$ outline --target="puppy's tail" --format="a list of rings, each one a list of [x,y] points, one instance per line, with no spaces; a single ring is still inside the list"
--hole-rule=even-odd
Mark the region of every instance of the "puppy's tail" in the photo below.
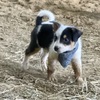
[[[54,21],[55,19],[55,17],[53,13],[47,10],[41,10],[38,14],[36,20],[36,26],[40,25],[42,23],[42,19],[45,15],[46,16],[49,18],[48,21]]]

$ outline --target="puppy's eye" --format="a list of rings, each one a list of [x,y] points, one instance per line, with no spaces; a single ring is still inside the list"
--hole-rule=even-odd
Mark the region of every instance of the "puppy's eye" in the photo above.
[[[69,42],[69,38],[68,40],[67,35],[64,35],[63,38],[66,43]]]
[[[54,40],[55,42],[58,38],[56,35],[54,38]]]
[[[69,42],[69,39],[67,38],[64,39],[65,42]]]
[[[65,38],[63,43],[67,45],[69,45],[70,44],[70,40],[67,38]]]

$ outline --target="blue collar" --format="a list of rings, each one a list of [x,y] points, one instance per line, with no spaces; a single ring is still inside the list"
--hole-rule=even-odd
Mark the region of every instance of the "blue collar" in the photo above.
[[[58,60],[60,63],[64,68],[68,66],[70,63],[74,55],[78,48],[79,44],[77,43],[74,49],[70,51],[67,51],[63,53],[60,53],[58,56]]]

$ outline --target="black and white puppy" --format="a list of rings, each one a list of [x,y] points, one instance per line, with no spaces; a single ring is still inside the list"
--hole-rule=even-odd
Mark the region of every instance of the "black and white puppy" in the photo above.
[[[72,26],[66,26],[57,22],[55,22],[55,19],[54,14],[47,10],[43,10],[39,12],[38,15],[36,19],[36,23],[35,27],[32,32],[31,35],[31,41],[28,47],[25,52],[25,58],[23,64],[23,65],[25,69],[28,68],[27,65],[27,61],[29,57],[33,54],[37,52],[42,48],[43,53],[42,54],[42,59],[46,68],[46,62],[48,58],[47,72],[49,81],[54,79],[55,64],[55,61],[59,59],[58,58],[59,54],[60,54],[74,50],[77,45],[78,43],[78,45],[77,49],[73,55],[72,60],[71,58],[72,67],[75,73],[76,78],[78,82],[82,82],[82,70],[81,53],[81,41],[80,37],[82,34],[82,32],[76,28]],[[42,22],[42,18],[45,16],[46,16],[50,19],[48,21],[44,22]]]

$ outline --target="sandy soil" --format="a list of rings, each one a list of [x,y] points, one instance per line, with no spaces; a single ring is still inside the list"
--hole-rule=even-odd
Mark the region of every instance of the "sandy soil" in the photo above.
[[[26,100],[100,100],[100,1],[98,0],[72,0],[61,0],[54,0],[56,1],[48,0],[42,0],[40,3],[40,0],[0,0],[0,100],[19,100],[17,99]],[[58,80],[58,82],[51,82],[46,80],[46,72],[41,72],[41,67],[39,53],[36,54],[30,58],[29,66],[29,70],[25,71],[21,71],[21,64],[23,59],[24,53],[24,51],[28,44],[30,40],[30,33],[32,30],[34,26],[35,19],[37,14],[41,9],[47,9],[51,11],[55,14],[57,21],[67,25],[73,25],[77,27],[83,31],[82,41],[83,41],[82,59],[83,65],[83,76],[88,81],[84,82],[87,83],[87,90],[81,86],[80,87],[77,85],[73,76],[73,71],[69,64],[69,68],[63,69],[59,64],[58,62],[56,65],[56,72],[55,74]]]

